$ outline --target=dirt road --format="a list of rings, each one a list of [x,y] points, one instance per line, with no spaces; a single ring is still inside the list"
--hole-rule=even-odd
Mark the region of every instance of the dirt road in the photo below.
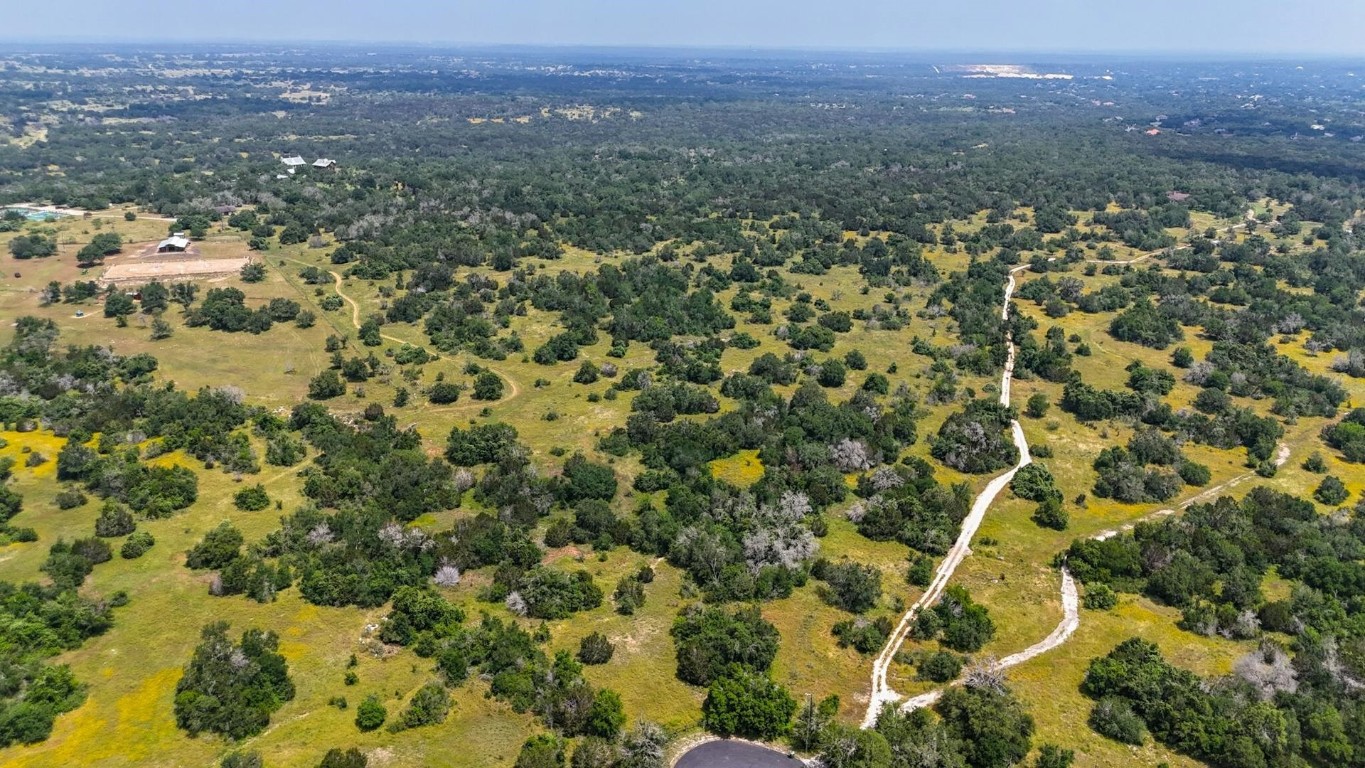
[[[1011,423],[1014,443],[1019,450],[1020,458],[1016,466],[992,480],[977,498],[968,516],[964,519],[959,537],[940,565],[930,586],[905,614],[874,662],[872,673],[872,688],[862,727],[872,728],[883,705],[901,699],[886,680],[890,665],[909,632],[910,626],[920,611],[937,601],[957,567],[970,552],[970,544],[989,507],[1019,469],[1032,462],[1026,439],[1019,422]],[[1053,632],[1041,641],[998,662],[1002,669],[1021,664],[1066,643],[1080,626],[1079,593],[1072,574],[1064,565],[1061,570],[1061,596],[1064,616]],[[1000,404],[1009,406],[1016,347],[1010,338],[1000,389]],[[1002,321],[1008,321],[1010,301],[1017,286],[1016,274],[1030,267],[1021,265],[1010,269],[1004,289],[1001,316]],[[1225,490],[1255,475],[1247,473],[1193,496],[1181,504],[1182,509]],[[932,705],[941,697],[942,688],[906,700],[901,706],[902,711]],[[1168,251],[1164,248],[1124,261],[1086,259],[1089,263],[1133,264]],[[1289,456],[1289,447],[1281,445],[1275,463],[1281,466]],[[1100,540],[1119,534],[1119,529],[1102,532],[1093,537]],[[1162,509],[1148,517],[1175,514],[1174,510]],[[1219,230],[1230,232],[1247,225],[1243,222]],[[1129,524],[1120,530],[1131,530],[1133,526]],[[1248,219],[1255,215],[1248,210]]]
[[[940,564],[930,585],[902,617],[885,646],[874,661],[869,700],[862,727],[871,728],[884,704],[897,701],[902,697],[890,687],[887,678],[889,668],[919,612],[937,601],[946,588],[956,569],[971,551],[970,545],[990,506],[1009,483],[1017,471],[1032,462],[1028,446],[1021,424],[1016,420],[1011,423],[1012,438],[1019,453],[1018,462],[1007,471],[991,480],[975,500],[969,513],[963,521],[959,536]],[[1008,407],[1015,357],[1015,348],[1011,339],[1007,339],[1008,351],[1000,388],[1000,403]],[[1010,299],[1016,286],[1015,273],[1028,268],[1026,264],[1010,270],[1002,304],[1002,320],[1008,320]]]
[[[520,387],[514,379],[503,371],[486,364],[481,364],[483,368],[487,369],[502,379],[507,386],[507,391],[500,400],[492,402],[477,402],[446,406],[444,410],[453,410],[480,409],[498,404],[502,404],[519,397],[522,391]],[[362,324],[360,316],[361,312],[358,302],[344,292],[343,287],[343,277],[338,271],[328,270],[334,281],[334,287],[337,293],[350,307],[352,324],[358,331]],[[405,344],[409,342],[381,332],[381,338],[399,344]],[[289,259],[297,263],[305,263]]]

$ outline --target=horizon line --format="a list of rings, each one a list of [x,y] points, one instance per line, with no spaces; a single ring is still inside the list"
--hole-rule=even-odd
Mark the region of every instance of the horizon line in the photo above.
[[[958,47],[923,47],[919,48],[878,46],[858,47],[831,45],[792,44],[788,45],[694,43],[592,43],[588,42],[536,43],[441,40],[240,38],[183,38],[171,42],[153,37],[108,38],[75,36],[6,37],[0,32],[0,46],[28,45],[45,46],[147,46],[169,48],[192,48],[196,46],[225,46],[272,47],[277,46],[362,48],[368,46],[432,49],[582,51],[692,52],[896,55],[949,55],[1132,57],[1190,61],[1256,61],[1297,59],[1312,60],[1365,61],[1365,54],[1327,51],[1260,51],[1238,50],[1217,51],[1168,48],[1145,49]]]

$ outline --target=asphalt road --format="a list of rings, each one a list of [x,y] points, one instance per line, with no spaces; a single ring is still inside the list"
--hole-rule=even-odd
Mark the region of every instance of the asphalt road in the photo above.
[[[800,761],[764,747],[740,741],[721,740],[704,743],[688,751],[675,763],[675,768],[799,768],[805,764]]]

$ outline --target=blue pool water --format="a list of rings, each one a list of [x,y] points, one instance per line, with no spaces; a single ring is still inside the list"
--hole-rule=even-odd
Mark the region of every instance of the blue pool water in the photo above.
[[[5,208],[2,213],[16,212],[22,215],[27,219],[31,221],[53,221],[65,215],[60,213],[49,211],[40,211],[23,208]]]

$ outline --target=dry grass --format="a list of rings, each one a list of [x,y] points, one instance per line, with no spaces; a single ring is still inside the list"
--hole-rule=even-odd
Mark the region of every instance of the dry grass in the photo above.
[[[183,553],[220,520],[230,519],[253,541],[277,527],[277,512],[240,513],[231,508],[232,478],[200,468],[201,500],[177,518],[140,524],[158,540],[146,557],[99,565],[86,590],[100,595],[126,589],[131,599],[109,633],[62,657],[92,689],[85,706],[59,719],[53,737],[43,745],[0,752],[4,765],[212,765],[228,746],[211,738],[187,739],[170,716],[174,685],[204,623],[217,619],[279,631],[300,695],[274,716],[270,730],[248,742],[277,766],[312,766],[328,747],[358,745],[385,766],[511,764],[520,743],[540,725],[484,696],[485,682],[467,682],[446,725],[397,734],[361,734],[353,727],[354,706],[368,693],[380,694],[393,714],[410,693],[431,677],[430,663],[404,651],[383,661],[361,655],[358,687],[341,685],[347,658],[361,651],[359,636],[383,611],[318,608],[288,590],[273,604],[206,597],[205,576],[183,568]],[[74,265],[74,253],[97,232],[93,221],[73,217],[51,225],[61,243],[59,257],[8,265],[0,279],[0,315],[36,314],[59,322],[65,343],[110,345],[123,354],[152,353],[162,362],[157,375],[185,390],[230,383],[244,387],[251,403],[286,408],[304,397],[309,377],[328,364],[322,341],[330,334],[356,336],[351,307],[324,313],[316,304],[336,289],[303,285],[296,276],[303,264],[331,270],[326,250],[294,246],[261,254],[270,272],[265,282],[246,286],[232,276],[215,283],[243,288],[252,307],[281,295],[315,310],[319,323],[309,330],[282,324],[260,337],[188,328],[170,311],[175,336],[156,343],[138,320],[119,329],[92,303],[77,320],[70,305],[39,306],[37,291],[50,280],[94,279]],[[578,450],[613,464],[625,488],[639,468],[636,459],[613,459],[596,451],[597,438],[625,421],[632,395],[589,403],[588,393],[604,394],[611,381],[584,386],[571,381],[578,362],[544,367],[517,356],[485,362],[459,352],[424,365],[414,385],[394,373],[373,380],[328,404],[341,413],[357,412],[374,400],[423,433],[429,451],[438,453],[450,428],[496,419],[514,424],[549,473],[559,467],[550,449]],[[1247,645],[1200,638],[1175,629],[1176,611],[1128,595],[1114,613],[1085,613],[1071,643],[1011,671],[1012,685],[1033,710],[1042,739],[1077,748],[1080,766],[1192,764],[1151,745],[1134,751],[1103,739],[1082,726],[1090,704],[1076,689],[1088,661],[1132,634],[1155,640],[1175,663],[1207,675],[1223,673]],[[1091,498],[1083,508],[1069,503],[1073,527],[1063,534],[1040,528],[1028,519],[1034,505],[1005,496],[989,512],[970,556],[955,578],[990,608],[1000,632],[985,651],[1001,657],[1041,640],[1060,618],[1058,579],[1049,562],[1071,539],[1139,520],[1161,505],[1126,505]],[[676,681],[669,625],[685,602],[683,573],[657,562],[645,607],[629,618],[614,613],[610,604],[551,626],[551,649],[574,649],[586,633],[602,631],[618,646],[612,662],[586,671],[592,682],[620,691],[629,716],[657,719],[675,733],[697,728],[703,692]],[[867,696],[870,659],[838,646],[830,629],[849,615],[823,603],[814,582],[762,608],[783,636],[773,674],[796,694],[839,694],[851,719]],[[51,501],[57,490],[51,462],[32,469],[17,467],[14,487],[25,496],[25,510],[13,523],[37,528],[41,541],[0,548],[0,579],[34,579],[51,541],[90,534],[98,504],[60,512]],[[1094,485],[1093,458],[1104,446],[1128,440],[1127,427],[1082,425],[1055,407],[1044,420],[1023,420],[1031,445],[1048,444],[1056,455],[1045,460],[1069,501]],[[927,361],[908,352],[915,335],[944,346],[954,341],[952,320],[915,318],[904,330],[841,333],[831,358],[858,348],[876,371],[922,400],[932,382]],[[1112,313],[1049,320],[1029,302],[1016,302],[1021,312],[1089,342],[1095,355],[1074,362],[1088,383],[1121,389],[1129,360],[1166,368],[1170,354],[1116,341],[1105,332]],[[896,616],[919,592],[905,583],[906,546],[865,540],[835,509],[820,554],[881,567],[886,595],[870,615]],[[514,385],[499,402],[432,406],[418,392],[438,376],[469,384],[468,362],[488,365]],[[863,294],[857,268],[837,267],[825,275],[789,275],[789,281],[835,309],[848,311],[887,301],[882,289]],[[620,547],[604,557],[564,549],[549,555],[555,567],[589,570],[608,594],[618,579],[646,561]],[[1314,447],[1322,419],[1301,419],[1285,436],[1295,453],[1271,486],[1306,494],[1321,478],[1297,467]],[[722,371],[744,370],[762,352],[788,350],[772,335],[790,301],[774,300],[772,325],[737,324],[762,342],[756,350],[725,350]],[[1217,484],[1245,475],[1243,452],[1185,446],[1187,455],[1210,466]],[[763,465],[752,450],[711,463],[716,476],[743,487],[762,477]],[[361,319],[384,309],[383,282],[347,278],[339,290],[356,302]],[[560,329],[552,316],[533,310],[511,323],[529,352]],[[164,220],[123,221],[114,213],[99,225],[137,243],[157,240],[168,230]],[[564,259],[534,262],[538,270],[583,272],[620,257],[567,247]],[[483,610],[506,616],[503,607],[476,602],[475,593],[491,575],[474,571],[446,594],[475,617]],[[258,478],[290,511],[303,502],[295,472],[269,468]],[[62,441],[48,433],[3,433],[9,444],[0,454],[18,456],[24,445],[54,458]],[[400,342],[429,345],[419,325],[385,325],[385,344],[373,349],[354,344],[348,354],[382,353]],[[928,456],[928,439],[957,405],[925,406],[919,441],[907,454]],[[220,231],[201,243],[206,259],[241,253],[241,237]],[[1356,495],[1365,490],[1365,478],[1324,449],[1330,468]],[[925,254],[945,272],[966,269],[968,255],[933,247]],[[1314,372],[1327,372],[1331,356],[1308,356],[1296,342],[1280,349]],[[1018,402],[1039,391],[1058,401],[1061,385],[1021,380],[1014,384]],[[911,669],[892,667],[892,685],[904,694],[922,690]],[[620,369],[654,365],[652,350],[632,343]],[[469,508],[424,517],[415,524],[431,530],[445,529]],[[893,290],[912,314],[925,307],[926,289]],[[981,393],[993,391],[996,376],[964,376],[960,386]],[[866,374],[851,371],[846,385],[827,393],[835,401],[849,397]],[[987,480],[938,469],[940,483],[965,481],[978,491]],[[390,405],[400,384],[414,391],[412,405],[396,410]],[[1181,382],[1169,399],[1179,407],[1192,400],[1196,388]],[[607,337],[580,354],[593,362],[607,361]],[[954,225],[961,234],[985,225],[985,213]],[[1365,382],[1346,381],[1355,403],[1365,402]],[[353,709],[340,712],[325,702],[346,695]],[[1191,336],[1184,342],[1200,356],[1209,344]],[[1088,290],[1118,279],[1099,275],[1086,279]],[[1286,585],[1271,578],[1266,590],[1283,592]],[[159,460],[198,464],[173,454]],[[1117,259],[1138,254],[1114,246]],[[1214,223],[1196,215],[1194,230]],[[13,332],[0,327],[0,344]]]

